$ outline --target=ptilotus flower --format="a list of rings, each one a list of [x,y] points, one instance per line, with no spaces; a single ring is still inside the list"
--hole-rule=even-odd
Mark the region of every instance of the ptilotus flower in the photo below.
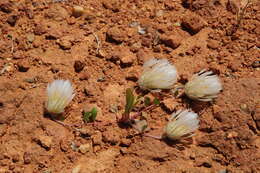
[[[193,136],[195,130],[198,129],[199,125],[199,121],[198,116],[197,114],[191,111],[187,110],[180,110],[173,114],[170,120],[166,126],[165,127],[163,137],[166,137],[172,140],[178,140],[182,138],[187,138]]]
[[[144,63],[143,68],[143,72],[141,76],[138,81],[139,86],[144,89],[171,89],[176,82],[178,77],[176,68],[172,65],[169,63],[167,59],[155,59],[153,58]]]
[[[64,110],[64,109],[69,103],[73,98],[74,96],[75,95],[71,84],[70,81],[66,80],[56,80],[49,84],[48,83],[47,92],[48,99],[46,104],[46,108],[49,113],[59,114],[65,111]]]
[[[211,71],[202,70],[202,71],[192,76],[191,80],[186,84],[185,83],[184,91],[186,95],[190,98],[194,100],[207,101],[211,101],[215,98],[217,98],[217,94],[222,90],[222,85],[218,76],[217,75],[213,75],[213,72]]]

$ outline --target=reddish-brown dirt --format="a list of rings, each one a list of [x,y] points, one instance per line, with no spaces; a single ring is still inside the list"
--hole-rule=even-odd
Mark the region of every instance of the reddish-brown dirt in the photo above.
[[[203,173],[211,172],[224,173],[253,173],[260,172],[260,140],[259,136],[260,124],[260,72],[259,43],[260,29],[260,1],[254,1],[246,8],[239,27],[236,27],[238,10],[244,4],[237,0],[175,0],[44,0],[0,0],[0,159],[0,173],[83,173],[106,172],[151,172],[170,173],[174,172]],[[150,129],[150,134],[159,135],[171,112],[184,108],[191,108],[199,114],[200,128],[189,143],[172,143],[138,135],[134,129],[119,126],[116,120],[115,108],[119,115],[124,110],[126,88],[137,86],[136,82],[142,69],[143,62],[152,57],[166,58],[175,65],[180,75],[180,82],[184,83],[195,73],[203,69],[210,69],[219,75],[224,87],[223,91],[213,103],[202,103],[189,100],[184,96],[180,98],[166,97],[160,107],[146,113]],[[81,129],[81,133],[63,126],[44,116],[44,106],[47,84],[55,79],[70,79],[76,91],[76,95],[70,105],[66,110],[64,122],[76,128]],[[94,106],[99,110],[96,123],[84,123],[82,119],[82,110]],[[72,14],[72,9],[76,4],[84,8],[83,14]]]

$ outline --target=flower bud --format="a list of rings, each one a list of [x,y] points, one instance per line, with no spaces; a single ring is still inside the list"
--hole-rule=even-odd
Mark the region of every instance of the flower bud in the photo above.
[[[198,115],[195,113],[191,111],[187,110],[179,110],[179,111],[173,114],[170,120],[166,126],[165,127],[163,136],[168,138],[172,140],[178,140],[185,137],[185,138],[193,136],[194,131],[199,128],[199,122]]]
[[[171,89],[176,82],[178,77],[176,68],[172,65],[169,63],[167,59],[157,59],[153,58],[144,63],[143,68],[143,72],[139,80],[138,81],[139,86],[144,89]]]
[[[186,95],[193,100],[206,101],[204,102],[211,101],[215,98],[217,98],[217,94],[222,90],[222,85],[217,75],[212,75],[213,73],[212,71],[208,71],[202,70],[202,71],[192,76],[191,80],[186,84],[185,83],[184,91]]]
[[[56,80],[49,84],[48,83],[47,92],[48,99],[46,104],[46,108],[49,113],[58,114],[64,112],[64,109],[69,103],[73,98],[75,94],[72,92],[74,92],[71,84],[70,81],[66,80]]]

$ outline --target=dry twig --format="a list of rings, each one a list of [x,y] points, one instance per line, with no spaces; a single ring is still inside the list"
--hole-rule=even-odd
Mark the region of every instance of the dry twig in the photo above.
[[[231,36],[232,35],[237,32],[237,31],[240,26],[246,11],[246,10],[251,2],[253,0],[246,0],[245,2],[244,0],[244,5],[243,3],[239,9],[238,8],[237,16],[237,20],[236,24],[232,26],[230,30],[228,30],[227,35]]]
[[[94,36],[96,40],[97,44],[97,46],[96,53],[99,54],[99,51],[101,46],[101,42],[97,35],[94,33],[92,33]]]

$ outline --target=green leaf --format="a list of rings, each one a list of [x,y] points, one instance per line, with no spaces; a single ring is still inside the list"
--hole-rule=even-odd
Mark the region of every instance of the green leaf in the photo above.
[[[84,112],[83,115],[83,120],[86,122],[90,122],[91,112]]]
[[[151,99],[148,97],[144,97],[144,102],[145,106],[149,106],[151,103]]]
[[[160,103],[159,99],[155,98],[153,101],[153,104],[157,105],[161,104]]]
[[[130,113],[133,108],[135,102],[135,98],[133,94],[133,92],[131,88],[128,88],[126,91],[126,102],[125,109],[125,113],[130,114]]]
[[[98,112],[96,108],[94,108],[96,107],[92,108],[91,113],[92,116],[90,118],[91,121],[94,122],[96,118],[97,114],[97,112]]]
[[[96,107],[92,108],[92,110],[88,112],[83,112],[83,120],[86,122],[94,122],[96,118],[97,114],[97,112],[98,112],[96,108],[94,108]]]

